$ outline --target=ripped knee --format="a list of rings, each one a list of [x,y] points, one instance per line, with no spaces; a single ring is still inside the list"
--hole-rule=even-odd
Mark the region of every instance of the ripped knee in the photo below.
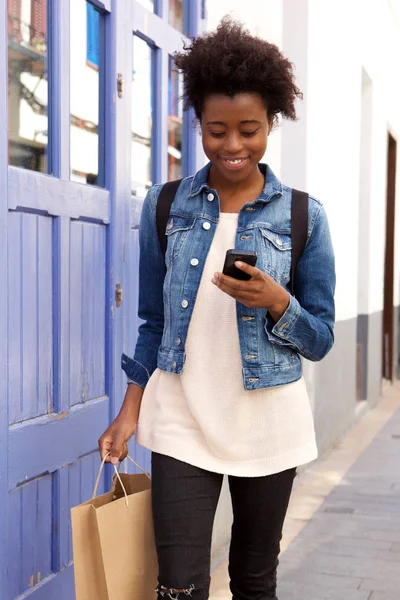
[[[161,598],[168,598],[171,600],[179,600],[181,594],[188,596],[192,596],[192,593],[195,587],[192,583],[188,588],[168,588],[162,585],[158,586],[155,591],[158,593]]]

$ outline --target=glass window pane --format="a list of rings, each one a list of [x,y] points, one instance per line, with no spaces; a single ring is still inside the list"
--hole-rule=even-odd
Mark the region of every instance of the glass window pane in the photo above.
[[[136,0],[138,3],[139,4],[143,6],[148,10],[152,12],[155,12],[155,1],[153,0]]]
[[[70,108],[71,112],[70,135],[70,148],[71,180],[92,185],[99,185],[99,129],[100,79],[99,75],[100,61],[100,22],[101,16],[92,5],[84,0],[74,0],[71,4],[71,15],[70,40],[71,44],[70,57]]]
[[[169,57],[169,91],[168,114],[168,179],[173,180],[182,178],[182,141],[183,119],[183,104],[182,100],[183,88],[183,81],[181,76],[175,67],[172,57]]]
[[[143,197],[152,184],[152,58],[153,52],[150,46],[142,39],[133,35],[133,62],[132,85],[132,105],[131,109],[132,119],[132,146],[131,161],[132,194]]]
[[[178,30],[184,33],[184,15],[183,0],[169,0],[169,24]]]
[[[7,4],[8,30],[8,89],[9,123],[9,164],[28,169],[47,173],[48,123],[47,30],[47,0],[33,0],[26,2],[19,0],[8,0]]]

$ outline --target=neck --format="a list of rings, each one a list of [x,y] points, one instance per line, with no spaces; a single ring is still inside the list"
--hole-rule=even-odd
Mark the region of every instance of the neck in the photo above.
[[[216,170],[212,164],[208,176],[208,185],[216,190],[220,196],[227,194],[234,196],[245,194],[261,193],[264,186],[264,177],[259,168],[258,167],[254,168],[247,178],[237,183],[231,181],[227,179]]]
[[[227,212],[238,213],[246,203],[254,201],[261,193],[265,184],[264,177],[258,166],[254,169],[246,179],[237,183],[233,183],[227,180],[218,173],[212,166],[209,173],[208,182],[209,186],[217,190],[220,201],[220,211]]]

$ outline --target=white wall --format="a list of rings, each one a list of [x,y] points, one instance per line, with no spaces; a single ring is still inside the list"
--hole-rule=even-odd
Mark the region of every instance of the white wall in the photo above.
[[[370,265],[367,299],[363,306],[370,313],[382,310],[383,296],[383,269],[385,236],[387,129],[389,122],[396,137],[400,129],[400,78],[394,59],[400,55],[400,31],[385,0],[338,0],[331,2],[309,1],[309,54],[307,156],[307,180],[309,190],[323,200],[328,211],[335,244],[338,278],[336,301],[338,320],[355,317],[358,307],[358,239],[359,231],[360,153],[362,81],[363,68],[372,82],[372,114],[371,171],[363,173],[365,178],[371,177],[370,238],[369,255],[365,259]],[[335,184],[336,174],[339,178],[339,185]]]
[[[323,202],[328,213],[335,249],[338,275],[336,301],[338,321],[355,318],[359,311],[372,313],[383,309],[383,270],[385,234],[387,137],[388,127],[396,139],[400,131],[400,72],[398,68],[400,53],[400,0],[246,0],[220,0],[208,3],[208,30],[215,28],[222,16],[227,13],[240,20],[255,34],[277,44],[295,64],[298,83],[304,94],[304,100],[298,104],[298,122],[285,124],[271,135],[267,159],[275,172],[287,184],[304,188]],[[371,81],[370,113],[372,120],[363,126],[370,128],[370,170],[360,174],[360,160],[363,71]],[[369,209],[369,227],[371,234],[366,256],[359,256],[359,237],[366,234],[365,214],[360,220],[359,206],[360,202],[360,179],[368,179],[370,204]],[[397,236],[397,249],[395,283],[400,278],[400,236]],[[359,277],[359,262],[368,264],[368,276]],[[395,284],[395,304],[399,303],[399,285]],[[368,287],[359,292],[359,283]],[[400,182],[396,191],[399,200]],[[399,209],[396,222],[400,224]]]

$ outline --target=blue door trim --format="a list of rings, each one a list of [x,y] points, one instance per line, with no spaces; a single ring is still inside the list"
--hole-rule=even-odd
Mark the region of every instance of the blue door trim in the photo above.
[[[17,484],[28,481],[46,472],[52,473],[64,465],[73,463],[77,458],[94,451],[96,441],[100,434],[99,430],[103,427],[102,431],[108,427],[108,395],[98,399],[79,404],[71,408],[68,414],[57,414],[53,417],[45,416],[14,425],[9,428],[9,447],[10,451],[9,470],[9,490],[15,488]],[[61,445],[58,440],[65,440],[73,430],[73,438],[69,446]]]
[[[70,176],[70,138],[69,134],[70,124],[70,8],[69,3],[62,0],[52,0],[51,4],[49,30],[49,122],[50,144],[52,153],[51,162],[51,174],[63,180],[68,181]]]
[[[97,0],[87,0],[87,2],[91,4],[95,7],[101,12],[108,12],[108,14],[111,10],[111,0],[103,0],[105,1]]]
[[[27,600],[25,599],[34,600],[72,600],[71,595],[71,591],[74,587],[73,574],[73,566],[70,565],[59,573],[52,575],[41,582],[38,586],[31,590],[29,590],[18,598],[18,600]]]
[[[73,219],[88,218],[107,224],[110,219],[110,195],[109,191],[73,182],[65,181],[39,173],[14,167],[8,167],[8,209],[13,210],[26,210],[59,217],[68,217]],[[20,193],[22,186],[24,190],[23,198]]]
[[[130,263],[127,244],[129,237],[130,220],[128,216],[131,209],[131,136],[130,115],[132,64],[132,2],[128,0],[112,0],[112,9],[109,21],[109,50],[106,54],[106,69],[109,79],[107,86],[107,104],[109,115],[107,122],[106,139],[109,146],[109,160],[108,167],[110,175],[110,218],[111,226],[108,231],[107,260],[109,274],[106,307],[108,311],[107,338],[106,342],[107,354],[107,385],[106,389],[110,397],[109,410],[109,417],[112,421],[118,412],[123,399],[123,376],[120,366],[120,358],[124,336],[124,324],[129,317],[126,299],[118,309],[115,303],[115,290],[117,283],[121,283],[123,289],[127,289],[126,284]],[[119,98],[117,92],[117,76],[120,72],[125,83],[123,96]]]
[[[178,49],[182,48],[182,41],[185,37],[182,33],[170,26],[168,22],[168,16],[164,19],[149,11],[135,1],[134,6],[132,24],[132,32],[140,35],[146,38],[158,47],[171,54]]]
[[[7,103],[8,89],[8,78],[7,25],[7,3],[3,3],[0,12],[0,121],[4,125],[0,129],[0,279],[3,283],[3,291],[0,295],[0,395],[1,400],[0,405],[0,506],[2,507],[0,521],[0,540],[4,540],[0,547],[0,598],[6,598],[7,591],[6,570],[7,547],[4,542],[7,538],[8,507],[8,402],[5,401],[7,397],[7,386],[8,328],[7,324],[8,314],[8,295],[5,291],[7,279],[7,178],[8,152],[8,128],[4,126],[8,121]]]

